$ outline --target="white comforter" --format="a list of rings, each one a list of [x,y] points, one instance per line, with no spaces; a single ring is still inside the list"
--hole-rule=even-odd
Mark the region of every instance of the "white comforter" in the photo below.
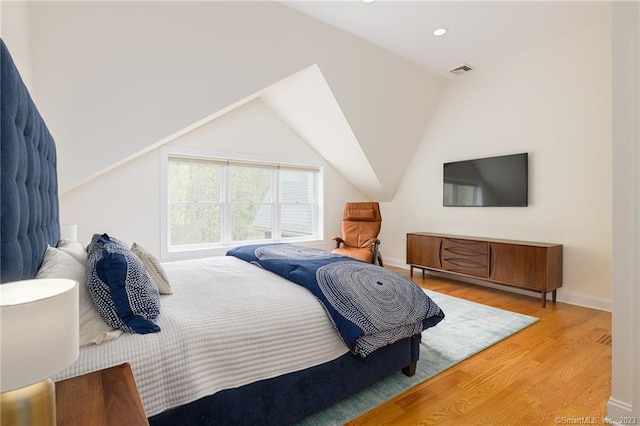
[[[124,333],[119,339],[99,345],[82,348],[78,360],[66,370],[54,377],[56,381],[127,362],[131,365],[147,416],[152,416],[170,408],[188,403],[221,390],[238,387],[256,381],[296,371],[330,361],[349,351],[334,330],[323,308],[309,291],[276,275],[233,257],[216,257],[206,259],[182,261],[163,264],[175,294],[161,297],[161,312],[157,322],[162,330],[158,333],[142,335]]]

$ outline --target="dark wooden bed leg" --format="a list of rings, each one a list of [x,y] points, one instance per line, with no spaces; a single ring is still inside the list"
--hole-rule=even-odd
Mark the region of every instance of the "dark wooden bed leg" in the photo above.
[[[414,362],[409,365],[405,367],[401,370],[403,374],[409,377],[411,377],[415,374],[417,366],[417,362]]]

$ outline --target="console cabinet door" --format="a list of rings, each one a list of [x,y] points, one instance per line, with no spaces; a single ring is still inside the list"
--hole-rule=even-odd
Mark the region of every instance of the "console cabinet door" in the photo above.
[[[412,265],[421,266],[438,269],[442,269],[441,257],[440,252],[443,238],[416,234],[407,234],[407,264]]]
[[[547,259],[547,249],[543,247],[496,243],[491,242],[490,245],[490,279],[499,282],[534,290],[548,290]]]

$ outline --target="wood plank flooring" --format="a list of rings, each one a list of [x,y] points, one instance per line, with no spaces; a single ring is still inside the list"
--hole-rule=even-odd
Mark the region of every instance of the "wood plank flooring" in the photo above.
[[[611,393],[611,313],[560,303],[547,302],[547,308],[542,308],[539,297],[532,297],[428,275],[423,279],[420,270],[414,272],[414,280],[422,287],[464,299],[540,318],[537,323],[430,379],[352,421],[347,425],[514,425],[604,424],[608,399]],[[408,270],[389,268],[408,275]]]

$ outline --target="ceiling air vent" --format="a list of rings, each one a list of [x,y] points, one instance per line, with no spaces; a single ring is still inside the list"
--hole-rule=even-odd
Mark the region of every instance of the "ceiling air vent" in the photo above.
[[[462,74],[468,72],[472,70],[473,68],[467,64],[465,64],[463,65],[450,70],[449,72],[450,72],[456,75]]]

